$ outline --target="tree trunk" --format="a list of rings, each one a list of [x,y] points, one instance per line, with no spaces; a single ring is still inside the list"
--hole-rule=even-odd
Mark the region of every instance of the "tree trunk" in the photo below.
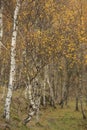
[[[46,89],[46,80],[44,78],[43,89],[43,105],[45,108],[46,104],[46,97],[45,93]]]
[[[36,113],[37,120],[38,122],[38,117],[40,102],[40,95],[38,87],[38,84],[37,87],[34,83],[34,90],[32,94],[32,91],[33,89],[31,84],[29,83],[28,87],[29,101],[30,101],[29,106],[29,113],[27,117],[26,119],[25,117],[23,124],[27,124],[32,118]],[[36,92],[35,93],[35,91],[36,91]]]
[[[10,71],[9,82],[7,95],[5,103],[4,114],[4,116],[8,122],[10,118],[10,108],[12,95],[14,83],[15,81],[15,73],[16,69],[15,71],[16,67],[15,57],[16,55],[16,40],[17,36],[18,24],[18,15],[20,7],[21,1],[19,0],[17,0],[17,4],[14,12],[14,21],[13,32],[12,36],[11,51],[11,58],[10,67]]]
[[[78,111],[79,111],[79,90],[78,92],[79,88],[79,81],[77,77],[76,84],[76,103],[75,110]],[[78,75],[77,76],[78,78]]]
[[[32,85],[30,83],[28,86],[29,101],[30,101],[29,112],[28,116],[26,119],[25,118],[23,123],[25,124],[29,122],[34,114],[35,114],[36,108],[35,104],[33,100],[32,91]]]
[[[82,74],[83,73],[79,74],[79,98],[81,107],[81,111],[82,113],[83,119],[86,119],[86,117],[83,107],[82,94],[82,87],[83,89],[82,82]]]
[[[2,43],[3,31],[3,4],[2,0],[0,0],[0,55],[1,53],[1,47],[3,44]]]
[[[78,96],[76,96],[76,106],[75,110],[78,111],[79,111],[79,106],[78,105],[79,101],[78,100]]]
[[[46,81],[48,84],[50,91],[50,97],[51,101],[50,99],[50,104],[55,108],[56,108],[55,101],[54,94],[51,82],[50,83],[50,79],[49,75],[50,77],[49,72],[49,66],[47,65],[45,69],[45,75]]]

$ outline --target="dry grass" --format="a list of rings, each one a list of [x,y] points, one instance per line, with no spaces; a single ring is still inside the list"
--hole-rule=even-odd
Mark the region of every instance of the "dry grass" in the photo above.
[[[9,124],[8,125],[2,117],[3,113],[3,109],[5,100],[5,97],[2,101],[0,98],[0,103],[1,103],[0,108],[0,130],[5,130],[6,127],[6,130],[38,130],[87,130],[87,120],[83,120],[82,117],[81,112],[76,112],[75,109],[74,101],[70,102],[69,103],[69,107],[64,107],[66,108],[62,109],[58,106],[57,105],[57,109],[51,108],[50,106],[45,109],[41,109],[39,116],[39,122],[36,121],[36,117],[33,117],[32,121],[25,126],[22,123],[23,119],[26,117],[28,109],[27,111],[27,109],[28,99],[27,101],[24,97],[24,90],[23,89],[15,91],[14,91],[12,100],[11,113],[11,119]],[[2,87],[0,90],[0,97],[2,96]],[[86,106],[85,109],[86,111]]]

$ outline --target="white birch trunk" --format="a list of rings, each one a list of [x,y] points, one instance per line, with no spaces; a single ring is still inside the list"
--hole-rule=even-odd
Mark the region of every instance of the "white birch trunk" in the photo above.
[[[27,87],[28,89],[29,100],[30,102],[29,109],[29,113],[27,118],[23,120],[25,121],[22,123],[26,124],[30,121],[35,114],[36,114],[36,118],[38,123],[39,117],[39,113],[40,99],[40,93],[38,87],[39,86],[35,84],[35,81],[34,84],[34,91],[31,84],[32,83],[29,82]],[[28,76],[28,82],[29,80],[30,82],[29,77]],[[36,83],[38,80],[37,78]]]
[[[3,31],[3,5],[2,0],[0,2],[0,55],[1,53],[1,49],[2,43]]]
[[[45,95],[46,97],[45,93],[46,89],[45,91],[46,87],[46,80],[44,78],[44,81],[43,86],[44,84],[43,89],[43,105],[46,106],[46,98]]]
[[[15,61],[16,49],[16,41],[18,26],[18,15],[20,7],[21,1],[19,0],[17,0],[17,4],[14,12],[14,19],[13,32],[12,36],[11,51],[11,56],[10,71],[10,75],[9,80],[8,91],[5,104],[4,112],[4,116],[6,119],[7,120],[11,119],[10,118],[10,108],[12,95],[14,82],[15,78],[15,71],[16,65]]]
[[[30,107],[28,116],[26,119],[25,118],[23,123],[25,124],[29,122],[33,116],[35,114],[36,110],[35,102],[33,101],[32,90],[32,85],[30,83],[27,88],[28,88],[29,99],[30,103]]]
[[[7,49],[3,43],[2,41],[3,35],[3,0],[0,0],[0,55],[1,53],[1,47],[4,47],[7,51]]]
[[[0,55],[1,53],[1,48],[2,44],[3,32],[3,4],[2,0],[0,0]],[[3,99],[5,92],[5,87],[3,87],[3,92],[1,100],[2,99]],[[2,69],[1,67],[1,74],[3,70]]]
[[[35,105],[36,105],[36,121],[39,122],[39,108],[40,108],[40,99],[41,99],[41,95],[40,94],[41,93],[41,88],[40,88],[41,87],[39,83],[40,77],[38,77],[36,78],[36,96],[34,100],[35,100]],[[36,100],[35,100],[36,99]]]
[[[45,74],[46,82],[48,83],[50,91],[51,102],[54,107],[56,107],[55,104],[54,94],[53,91],[52,86],[50,82],[49,73],[49,68],[48,64],[45,68]]]

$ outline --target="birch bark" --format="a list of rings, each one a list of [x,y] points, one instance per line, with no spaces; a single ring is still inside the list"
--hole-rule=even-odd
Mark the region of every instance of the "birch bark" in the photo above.
[[[36,80],[36,84],[34,81],[34,85],[33,87],[30,81],[29,76],[28,78],[28,87],[27,85],[28,90],[29,102],[30,102],[29,105],[29,112],[27,118],[24,119],[23,123],[26,124],[29,122],[30,122],[30,121],[34,115],[36,115],[37,123],[39,119],[39,114],[40,100],[40,92],[38,87],[39,87],[37,83],[38,83],[38,79]],[[33,89],[34,86],[34,91]]]
[[[16,40],[17,36],[18,24],[18,15],[20,7],[21,1],[22,0],[17,0],[16,9],[15,7],[14,16],[13,31],[12,35],[11,50],[11,58],[10,67],[10,71],[9,82],[7,95],[5,103],[4,113],[4,117],[5,117],[8,122],[10,118],[10,108],[12,95],[14,82],[15,82],[15,72],[16,64],[15,60],[16,52]]]
[[[35,103],[33,99],[32,90],[32,85],[29,83],[27,87],[28,88],[28,92],[30,104],[29,106],[30,108],[29,109],[29,113],[27,118],[23,120],[25,121],[22,123],[27,124],[28,123],[36,112],[37,109]]]
[[[51,104],[52,106],[56,108],[55,104],[55,100],[53,90],[50,79],[49,71],[49,67],[48,64],[45,68],[45,78],[47,83],[49,87],[50,92]]]
[[[0,54],[1,52],[1,47],[2,43],[3,31],[3,5],[2,0],[0,0]]]

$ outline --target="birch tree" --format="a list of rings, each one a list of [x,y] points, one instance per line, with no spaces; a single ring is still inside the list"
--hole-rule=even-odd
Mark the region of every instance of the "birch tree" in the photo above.
[[[1,47],[2,43],[3,31],[3,13],[2,15],[3,11],[3,7],[2,0],[0,0],[0,54],[1,52]]]
[[[52,68],[49,69],[50,66],[46,65],[48,66],[45,66],[45,80],[47,81],[44,81],[48,84],[50,93],[50,104],[55,108],[56,108],[55,101],[54,94],[52,86],[52,84],[51,80],[52,80],[49,74],[50,74],[49,71],[49,70],[52,71],[50,69]]]
[[[16,40],[17,36],[18,24],[18,16],[20,8],[21,0],[17,0],[16,9],[15,7],[14,16],[13,31],[12,35],[11,50],[11,56],[10,67],[10,71],[9,82],[7,95],[5,103],[4,113],[4,117],[5,117],[8,122],[10,118],[10,108],[12,95],[14,83],[15,82],[15,78],[16,64],[15,58],[16,54]]]
[[[24,119],[23,124],[25,124],[26,125],[29,121],[30,123],[30,121],[35,114],[37,115],[36,117],[38,122],[38,114],[40,105],[40,94],[38,88],[38,82],[37,84],[38,80],[39,79],[36,79],[36,83],[34,83],[34,89],[33,91],[32,83],[31,83],[28,75],[28,84],[26,84],[27,88],[28,88],[28,92],[29,104],[29,110],[27,118]],[[35,80],[35,79],[34,78],[34,80]]]

